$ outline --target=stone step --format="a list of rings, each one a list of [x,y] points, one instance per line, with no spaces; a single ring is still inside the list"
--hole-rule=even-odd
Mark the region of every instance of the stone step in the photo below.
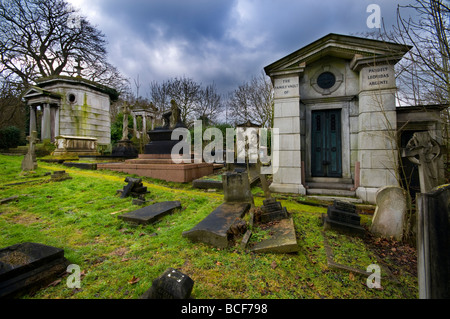
[[[332,183],[314,182],[308,182],[307,185],[309,188],[314,189],[332,189],[351,190],[354,186],[354,184],[346,183]]]
[[[310,188],[306,190],[306,194],[309,195],[323,195],[342,196],[355,197],[356,195],[356,191],[337,189],[322,189],[324,188],[317,189],[313,188],[313,189]]]

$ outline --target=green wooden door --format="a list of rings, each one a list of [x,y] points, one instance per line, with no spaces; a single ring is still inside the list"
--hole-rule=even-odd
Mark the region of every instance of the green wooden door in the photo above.
[[[340,110],[328,110],[324,111],[312,111],[312,128],[311,151],[311,172],[313,177],[342,177],[342,161],[341,138],[341,129]]]

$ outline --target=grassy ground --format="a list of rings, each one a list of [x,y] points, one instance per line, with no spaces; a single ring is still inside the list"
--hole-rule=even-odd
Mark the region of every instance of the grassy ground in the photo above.
[[[20,168],[22,156],[0,156],[0,200],[18,194],[18,200],[0,205],[0,248],[27,241],[42,243],[64,249],[66,258],[72,263],[78,265],[82,272],[81,289],[68,288],[65,277],[27,298],[128,299],[139,298],[151,285],[152,281],[170,267],[176,268],[190,276],[195,282],[192,294],[195,299],[236,298],[314,299],[319,298],[418,298],[417,278],[413,270],[390,258],[392,254],[381,256],[372,247],[366,239],[351,237],[330,231],[324,232],[319,220],[320,215],[326,212],[325,208],[301,204],[302,198],[292,197],[281,202],[293,216],[300,250],[298,254],[253,254],[236,246],[221,250],[203,244],[193,243],[181,236],[183,231],[191,229],[223,201],[223,193],[192,189],[189,184],[171,183],[144,178],[144,184],[150,192],[145,199],[156,202],[168,200],[179,200],[182,204],[182,210],[164,218],[157,224],[146,226],[134,226],[118,219],[117,215],[137,209],[131,202],[131,198],[121,199],[115,191],[124,187],[126,174],[107,171],[88,171],[40,162],[37,171],[23,175]],[[358,274],[374,263],[382,266],[381,279],[382,289],[371,289],[366,286],[367,275]],[[72,179],[59,182],[50,182],[45,173],[62,169],[69,173]],[[334,262],[351,268],[347,270],[328,266],[324,237],[332,251]],[[257,187],[253,189],[256,206],[262,206],[262,191]],[[256,233],[251,240],[255,241],[267,234],[262,231]],[[362,222],[367,226],[370,222],[371,216],[362,215]],[[414,249],[402,251],[414,255]]]

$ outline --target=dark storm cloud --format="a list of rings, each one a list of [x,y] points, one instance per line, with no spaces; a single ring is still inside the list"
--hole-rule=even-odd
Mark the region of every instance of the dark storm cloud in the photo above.
[[[106,34],[109,45],[109,54],[111,62],[132,79],[138,76],[143,86],[147,86],[151,81],[162,81],[175,76],[187,76],[206,85],[214,82],[219,90],[224,93],[234,89],[252,76],[259,74],[265,66],[329,33],[356,34],[373,30],[367,27],[366,21],[370,13],[366,12],[367,5],[374,3],[380,6],[382,16],[387,27],[395,23],[397,5],[411,2],[406,0],[236,0],[127,0],[69,0],[79,6],[84,14]]]

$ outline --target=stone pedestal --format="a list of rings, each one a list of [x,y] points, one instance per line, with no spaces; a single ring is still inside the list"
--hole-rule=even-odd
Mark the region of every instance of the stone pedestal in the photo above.
[[[119,140],[117,144],[113,149],[111,155],[116,157],[131,158],[136,158],[138,155],[138,150],[134,146],[130,140]]]

